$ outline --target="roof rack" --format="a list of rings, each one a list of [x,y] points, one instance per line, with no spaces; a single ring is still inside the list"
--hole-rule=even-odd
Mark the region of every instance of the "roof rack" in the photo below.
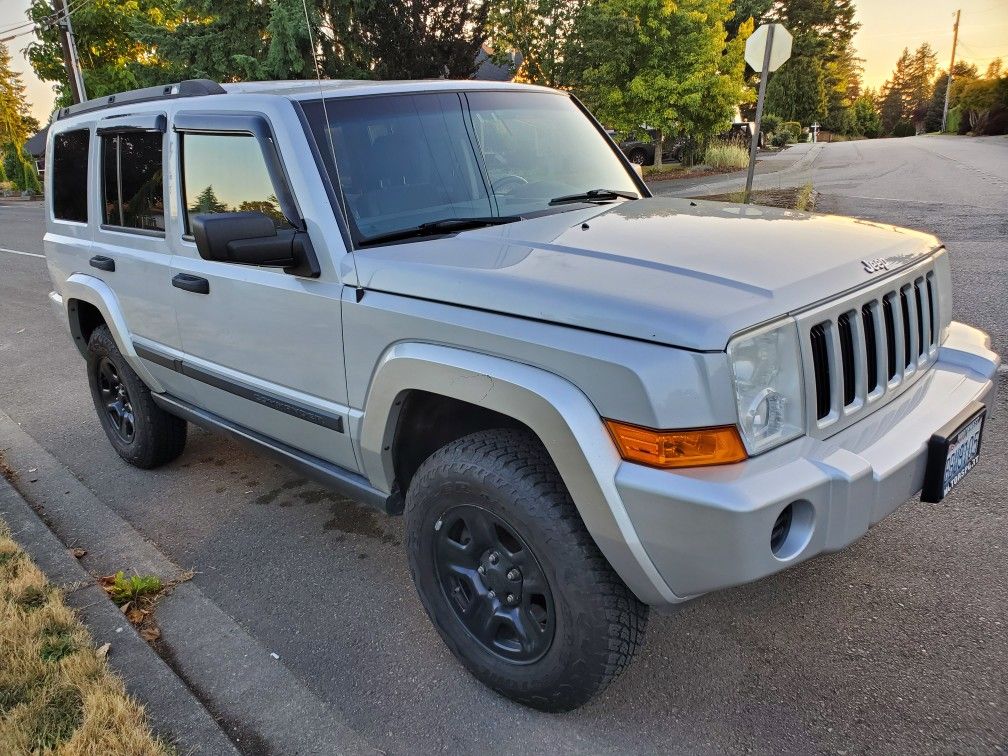
[[[104,109],[120,105],[180,98],[223,94],[227,91],[218,83],[208,79],[191,79],[172,84],[149,87],[125,92],[94,99],[60,109],[57,114],[57,120],[85,113]]]

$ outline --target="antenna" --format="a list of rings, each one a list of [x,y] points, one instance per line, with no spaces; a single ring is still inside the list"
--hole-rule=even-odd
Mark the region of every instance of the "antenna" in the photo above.
[[[314,67],[316,74],[325,123],[325,129],[333,167],[336,173],[337,186],[335,188],[345,220],[349,223],[349,214],[345,199],[342,192],[342,182],[340,178],[338,164],[322,81],[321,71],[311,26],[311,22],[306,0],[302,0],[306,24],[306,28],[309,40]],[[358,302],[362,299],[364,290],[357,269],[354,251],[351,247],[348,251],[354,267],[357,291],[356,296]]]

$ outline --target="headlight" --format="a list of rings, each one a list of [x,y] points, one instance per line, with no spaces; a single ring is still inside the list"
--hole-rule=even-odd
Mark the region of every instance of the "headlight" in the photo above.
[[[749,453],[756,454],[775,447],[803,434],[805,425],[804,396],[798,333],[794,322],[789,319],[735,338],[729,343],[727,351],[732,370],[739,418],[739,427]]]

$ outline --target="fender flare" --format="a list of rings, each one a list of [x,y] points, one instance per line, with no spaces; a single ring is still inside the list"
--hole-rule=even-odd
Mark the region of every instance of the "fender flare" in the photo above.
[[[506,359],[437,344],[408,342],[392,345],[379,360],[366,399],[358,433],[363,471],[376,488],[390,491],[395,477],[391,447],[403,399],[410,390],[421,390],[485,407],[522,422],[538,436],[550,454],[588,530],[605,557],[636,596],[648,604],[675,603],[684,600],[674,594],[649,558],[623,505],[615,485],[615,474],[622,461],[594,406],[582,391],[566,380],[548,371]]]
[[[109,286],[99,278],[81,273],[74,273],[66,280],[61,289],[66,316],[74,342],[83,357],[87,359],[87,345],[80,330],[75,310],[75,302],[80,301],[89,303],[98,309],[110,331],[119,351],[144,383],[154,392],[161,393],[165,390],[139,358],[135,350],[115,294]]]

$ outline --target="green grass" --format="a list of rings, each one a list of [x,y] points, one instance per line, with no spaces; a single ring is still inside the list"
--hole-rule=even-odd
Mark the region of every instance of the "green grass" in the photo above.
[[[795,209],[801,211],[806,211],[811,210],[814,204],[814,189],[811,181],[800,188],[795,200]]]
[[[121,607],[128,603],[137,601],[141,597],[153,595],[161,591],[164,586],[162,582],[158,577],[151,575],[132,575],[127,577],[123,571],[119,571],[107,581],[105,589],[114,603]]]

